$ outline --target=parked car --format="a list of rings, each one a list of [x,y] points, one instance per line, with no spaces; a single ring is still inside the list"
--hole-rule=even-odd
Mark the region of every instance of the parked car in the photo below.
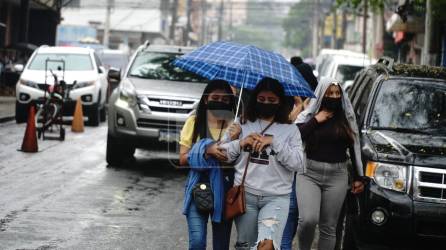
[[[122,76],[122,74],[125,70],[127,66],[129,60],[129,56],[124,51],[107,49],[108,50],[102,50],[98,52],[97,52],[100,59],[105,68],[108,70],[112,69],[113,70],[118,71],[121,76]],[[107,77],[108,83],[109,84],[108,91],[108,97],[114,89],[118,86],[119,82],[112,78]]]
[[[110,165],[119,165],[125,160],[133,156],[136,148],[145,148],[156,145],[159,150],[162,145],[168,145],[178,141],[180,131],[187,117],[192,114],[201,97],[207,81],[203,78],[192,73],[186,72],[173,65],[172,61],[185,53],[190,52],[192,48],[173,46],[154,46],[146,44],[139,47],[131,59],[122,81],[117,71],[109,70],[109,77],[120,81],[119,87],[114,90],[109,100],[109,114],[106,159]]]
[[[54,84],[49,68],[61,79],[65,81],[70,89],[70,99],[64,103],[64,115],[73,116],[76,99],[81,98],[84,113],[88,118],[88,123],[93,126],[98,126],[101,121],[105,121],[105,104],[107,89],[107,82],[105,69],[103,68],[99,59],[92,49],[72,47],[54,47],[42,46],[35,50],[25,66],[16,64],[16,68],[23,70],[16,85],[16,106],[15,117],[18,124],[27,120],[29,103],[43,103],[45,91],[45,89]],[[50,62],[46,63],[46,59],[57,60],[64,60],[65,66],[60,62]],[[46,71],[46,64],[48,68]]]
[[[334,50],[324,49],[318,57],[316,61],[317,64],[316,69],[319,80],[322,77],[331,77],[336,79],[341,82],[342,87],[347,91],[350,89],[353,83],[353,80],[357,72],[371,64],[371,59],[367,55],[350,51],[344,50]]]
[[[365,167],[364,172],[371,180],[363,193],[357,196],[350,196],[348,204],[344,237],[344,249],[358,249],[358,246],[369,245],[385,245],[394,249],[409,249],[413,246],[417,249],[431,249],[430,243],[440,244],[432,249],[443,249],[446,244],[446,68],[399,64],[394,63],[393,59],[381,58],[378,63],[359,72],[349,95],[356,114],[360,134],[363,162]]]

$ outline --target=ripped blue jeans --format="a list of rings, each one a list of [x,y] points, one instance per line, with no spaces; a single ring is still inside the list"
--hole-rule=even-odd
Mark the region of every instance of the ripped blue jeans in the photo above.
[[[246,213],[236,218],[235,221],[237,232],[237,240],[235,248],[239,250],[257,249],[257,244],[264,240],[273,240],[274,248],[279,250],[281,245],[282,236],[287,220],[289,209],[290,198],[289,194],[285,195],[267,196],[260,196],[245,192],[246,202]]]

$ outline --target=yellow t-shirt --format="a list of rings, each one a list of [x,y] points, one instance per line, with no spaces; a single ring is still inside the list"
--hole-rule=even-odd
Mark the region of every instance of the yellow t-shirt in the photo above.
[[[180,136],[180,140],[179,144],[186,147],[191,148],[193,143],[192,141],[193,131],[195,123],[195,120],[196,116],[192,114],[186,121],[181,131]],[[211,134],[213,140],[218,140],[218,138],[220,134],[220,128],[209,128],[209,130]],[[226,130],[226,128],[224,128],[221,132],[222,138]],[[198,141],[199,139],[199,135],[197,139]]]

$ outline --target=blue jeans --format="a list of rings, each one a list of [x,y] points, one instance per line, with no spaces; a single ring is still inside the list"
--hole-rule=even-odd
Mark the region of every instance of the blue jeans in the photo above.
[[[236,250],[243,250],[256,249],[258,243],[264,240],[272,240],[275,249],[279,249],[285,224],[287,219],[290,199],[288,195],[264,196],[256,195],[246,192],[245,191],[246,205],[246,213],[240,216],[235,218],[235,220],[237,231],[237,237]]]
[[[201,213],[198,211],[194,202],[191,202],[189,213],[186,215],[187,219],[189,235],[189,250],[206,250],[207,226],[209,214],[206,215]],[[232,220],[230,221],[223,221],[219,223],[212,222],[212,237],[213,249],[218,250],[227,250],[229,249],[231,230],[232,224]]]
[[[288,217],[284,231],[281,244],[281,250],[291,250],[292,248],[292,242],[297,230],[298,222],[298,218],[299,214],[298,210],[296,192],[296,176],[295,174],[292,187],[292,191],[290,194],[290,203]]]
[[[202,214],[198,210],[193,200],[190,205],[188,214],[186,214],[189,236],[189,250],[206,250],[207,228],[208,220],[211,214]],[[226,221],[222,218],[223,221],[219,223],[212,222],[212,242],[214,250],[229,250],[230,239],[232,224],[232,220]],[[234,176],[233,171],[229,171],[223,174],[224,180],[224,188],[225,192],[232,187],[233,183]]]

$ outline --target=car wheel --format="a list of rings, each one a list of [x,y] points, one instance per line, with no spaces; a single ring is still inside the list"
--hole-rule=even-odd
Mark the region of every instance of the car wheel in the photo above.
[[[61,128],[60,131],[60,140],[63,141],[65,140],[65,133],[66,135],[65,131],[66,132],[64,128]]]
[[[101,110],[100,108],[100,122],[105,122],[106,120],[106,109],[104,106]]]
[[[28,115],[29,110],[28,109],[29,105],[27,104],[22,104],[17,101],[16,100],[15,113],[15,117],[16,123],[23,123],[27,121]]]
[[[131,158],[132,158],[135,151],[135,147],[127,143],[124,143],[118,140],[114,137],[109,134],[108,133],[107,139],[106,156],[106,160],[109,165],[114,166],[118,166],[122,165],[122,163]]]
[[[88,125],[93,126],[99,126],[100,120],[100,112],[98,104],[94,104],[93,106],[92,104],[90,111],[89,109],[88,118]]]
[[[356,243],[353,226],[353,215],[349,214],[348,213],[345,217],[345,223],[342,238],[342,249],[345,250],[359,250],[359,249]]]

